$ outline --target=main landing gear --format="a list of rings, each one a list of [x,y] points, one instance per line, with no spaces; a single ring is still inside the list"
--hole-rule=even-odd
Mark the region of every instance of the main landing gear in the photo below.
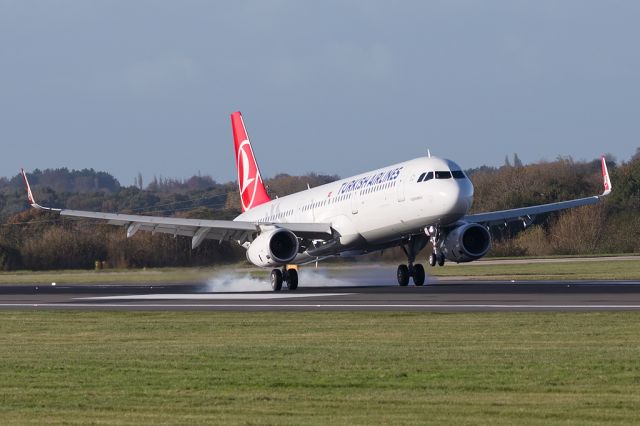
[[[271,273],[271,284],[273,291],[281,291],[283,282],[287,282],[288,289],[292,291],[297,289],[298,285],[298,274],[297,270],[292,268],[288,269],[284,266],[281,271],[280,269],[273,269]]]
[[[409,263],[409,265],[402,264],[398,266],[397,273],[397,278],[399,286],[408,286],[410,278],[413,278],[414,285],[418,286],[422,286],[424,284],[426,276],[424,267],[420,264]]]
[[[426,275],[424,268],[421,264],[414,264],[416,256],[420,250],[426,246],[427,240],[423,237],[414,237],[407,242],[406,246],[402,245],[401,247],[407,256],[408,261],[407,265],[403,264],[399,265],[397,271],[397,278],[399,286],[408,286],[410,278],[413,278],[414,285],[421,286],[424,284]]]

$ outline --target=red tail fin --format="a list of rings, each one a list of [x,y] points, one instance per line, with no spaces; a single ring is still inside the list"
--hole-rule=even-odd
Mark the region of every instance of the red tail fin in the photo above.
[[[231,116],[237,166],[239,190],[242,204],[242,211],[244,212],[269,201],[270,199],[263,184],[258,166],[254,156],[247,132],[240,112],[234,112]]]

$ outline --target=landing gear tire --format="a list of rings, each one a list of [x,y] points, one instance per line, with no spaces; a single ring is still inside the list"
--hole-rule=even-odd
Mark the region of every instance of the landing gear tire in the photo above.
[[[283,277],[282,272],[278,269],[273,269],[271,273],[271,284],[272,290],[276,292],[281,290],[283,281]]]
[[[401,286],[407,286],[409,282],[410,276],[409,269],[407,265],[402,264],[398,266],[397,272],[397,276],[398,284]]]
[[[291,292],[292,291],[296,290],[298,287],[298,272],[294,269],[288,269],[286,275],[287,273],[287,282],[288,288]]]
[[[439,253],[437,257],[437,260],[438,266],[444,266],[445,262],[445,258],[443,254]]]
[[[429,258],[428,262],[431,267],[435,267],[435,266],[437,262],[437,257],[435,253],[431,253],[429,257]]]
[[[425,272],[424,267],[420,264],[415,264],[413,267],[413,281],[415,286],[421,286],[424,284],[425,280]]]

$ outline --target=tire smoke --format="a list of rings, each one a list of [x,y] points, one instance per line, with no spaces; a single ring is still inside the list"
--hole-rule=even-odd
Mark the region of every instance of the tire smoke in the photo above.
[[[353,267],[327,268],[301,268],[299,272],[300,290],[309,288],[350,287],[397,286],[395,275],[395,268],[377,265],[365,266],[358,265]],[[225,272],[211,278],[203,289],[204,292],[252,292],[271,291],[269,276],[269,271],[265,270],[259,277],[246,273]],[[425,285],[435,282],[434,278],[428,276]],[[286,283],[283,283],[283,291],[286,291]]]

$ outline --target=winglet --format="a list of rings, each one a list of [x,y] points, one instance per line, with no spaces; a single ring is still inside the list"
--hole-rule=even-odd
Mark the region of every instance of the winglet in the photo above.
[[[30,205],[35,208],[40,209],[54,211],[61,211],[61,209],[56,209],[52,208],[44,207],[35,202],[31,188],[25,172],[23,168],[21,168],[21,172],[27,193],[27,198]]]
[[[611,193],[612,189],[612,185],[610,179],[606,163],[605,157],[604,154],[601,158],[602,170],[603,181],[604,187],[604,191],[601,196],[605,196]]]
[[[27,197],[29,204],[33,207],[39,207],[37,203],[35,202],[31,189],[30,185],[27,178],[26,173],[23,168],[21,168],[21,172],[27,193]]]

